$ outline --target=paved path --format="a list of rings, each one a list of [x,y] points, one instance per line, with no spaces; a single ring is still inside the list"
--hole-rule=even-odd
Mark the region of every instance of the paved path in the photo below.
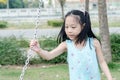
[[[14,36],[18,38],[22,37],[23,38],[31,39],[35,36],[34,35],[35,30],[33,29],[28,29],[20,30],[22,29],[18,30],[0,30],[0,37],[5,37]],[[37,36],[39,37],[46,36],[44,37],[49,37],[58,35],[58,34],[60,30],[61,29],[38,29],[37,32]],[[116,28],[111,28],[109,29],[110,33],[116,33],[120,34],[120,27],[114,27]],[[99,29],[97,28],[93,28],[93,32],[97,34],[99,33]]]

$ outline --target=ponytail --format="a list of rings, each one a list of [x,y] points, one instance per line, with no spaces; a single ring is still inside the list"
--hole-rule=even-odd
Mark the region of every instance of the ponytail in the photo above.
[[[89,14],[86,10],[85,12],[85,27],[87,31],[87,36],[90,37],[96,38],[96,37],[92,31],[91,27],[91,23]]]
[[[96,37],[92,31],[91,28],[91,23],[89,13],[87,11],[83,12],[78,10],[73,10],[69,12],[68,12],[65,16],[64,22],[60,32],[57,38],[58,43],[59,42],[66,41],[64,40],[69,39],[66,34],[65,31],[65,21],[66,17],[70,16],[71,14],[74,15],[79,16],[80,20],[79,18],[79,22],[83,27],[83,28],[79,35],[76,37],[78,37],[75,43],[80,43],[85,40],[87,40],[88,37],[91,37],[96,38]]]

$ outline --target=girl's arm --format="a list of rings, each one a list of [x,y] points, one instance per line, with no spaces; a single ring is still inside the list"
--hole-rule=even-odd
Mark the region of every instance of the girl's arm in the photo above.
[[[66,49],[66,44],[67,43],[63,42],[62,43],[57,46],[59,47],[57,47],[51,51],[49,51],[49,52],[40,48],[38,41],[34,40],[33,39],[30,43],[30,48],[37,53],[43,58],[47,60],[50,60],[58,56],[64,52],[65,50],[66,52],[67,47]],[[49,44],[48,43],[48,45],[49,45]]]
[[[112,80],[112,77],[108,67],[104,59],[104,58],[101,47],[100,42],[96,39],[94,39],[94,45],[96,49],[96,52],[99,63],[102,70],[106,76],[108,80]]]

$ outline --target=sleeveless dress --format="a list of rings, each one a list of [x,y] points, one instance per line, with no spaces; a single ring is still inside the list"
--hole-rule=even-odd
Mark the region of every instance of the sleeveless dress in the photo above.
[[[69,68],[69,72],[70,80],[101,80],[99,68],[96,55],[95,49],[93,45],[93,38],[88,38],[85,46],[81,49],[76,48],[74,42],[70,40],[66,40],[68,52],[67,56],[67,60]]]

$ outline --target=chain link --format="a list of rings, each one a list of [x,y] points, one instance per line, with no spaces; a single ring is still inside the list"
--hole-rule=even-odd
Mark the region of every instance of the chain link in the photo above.
[[[25,80],[23,78],[26,70],[27,68],[27,66],[29,63],[30,58],[33,56],[33,52],[30,48],[27,53],[27,58],[25,62],[25,64],[22,70],[19,80]],[[40,9],[42,2],[42,0],[39,0],[39,7],[37,16],[35,26],[34,39],[37,39],[37,31],[39,23],[40,13]]]
[[[23,79],[25,72],[26,68],[27,70],[27,66],[29,63],[29,61],[32,56],[32,50],[30,48],[28,51],[27,57],[27,61],[26,59],[25,64],[23,68],[22,72],[20,76],[20,79],[18,80],[23,80]]]

